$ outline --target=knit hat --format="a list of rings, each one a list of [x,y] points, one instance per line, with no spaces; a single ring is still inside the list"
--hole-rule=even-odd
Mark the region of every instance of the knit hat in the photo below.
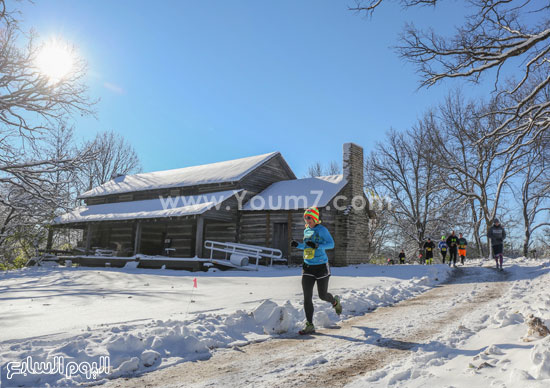
[[[319,211],[317,207],[309,207],[304,213],[304,218],[307,216],[311,217],[315,222],[316,223],[320,223],[319,216]]]
[[[445,240],[445,236],[442,236],[441,239],[442,241]]]
[[[494,224],[500,223],[498,218],[495,218],[493,221]]]

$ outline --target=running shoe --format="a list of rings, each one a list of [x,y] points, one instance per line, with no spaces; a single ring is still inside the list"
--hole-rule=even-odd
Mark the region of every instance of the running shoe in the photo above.
[[[315,328],[313,324],[314,323],[306,322],[304,329],[300,330],[299,333],[300,335],[304,335],[311,334],[315,333]]]
[[[342,306],[340,301],[340,297],[338,296],[334,296],[335,302],[333,305],[334,308],[337,315],[340,315],[342,312]]]

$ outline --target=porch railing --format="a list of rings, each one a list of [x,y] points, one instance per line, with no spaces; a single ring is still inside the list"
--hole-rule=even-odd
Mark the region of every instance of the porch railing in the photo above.
[[[225,253],[225,259],[228,259],[228,255],[236,254],[255,259],[255,264],[258,268],[259,260],[263,258],[268,259],[271,267],[274,261],[287,261],[282,258],[282,251],[278,249],[266,247],[245,244],[226,242],[219,242],[208,240],[206,240],[204,244],[205,248],[210,250],[210,260],[212,260],[215,251]]]

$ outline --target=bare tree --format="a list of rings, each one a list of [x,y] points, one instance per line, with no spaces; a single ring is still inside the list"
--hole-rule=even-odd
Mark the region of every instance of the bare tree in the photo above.
[[[498,152],[507,152],[516,147],[529,144],[550,128],[550,102],[543,92],[550,84],[550,3],[531,0],[469,0],[468,4],[471,12],[462,25],[456,29],[454,36],[446,37],[439,35],[433,30],[426,31],[418,30],[411,24],[406,27],[398,50],[402,57],[416,64],[421,77],[421,86],[431,86],[446,79],[459,78],[478,83],[483,75],[489,75],[494,81],[494,97],[508,102],[489,114],[499,114],[503,116],[499,124],[486,133],[484,137],[501,138],[512,138],[508,148]],[[382,4],[384,0],[358,0],[352,10],[371,14]],[[438,0],[400,0],[401,4],[406,7],[422,5],[437,5]],[[514,83],[501,75],[515,74],[518,63],[521,67],[521,74]]]
[[[40,182],[40,188],[26,185],[24,181],[19,184],[14,184],[15,181],[3,182],[0,186],[0,248],[4,250],[4,255],[13,258],[13,252],[15,248],[26,249],[33,247],[36,241],[42,243],[50,222],[52,218],[72,207],[76,193],[74,182],[76,170],[72,168],[62,168],[58,166],[50,171],[46,170],[39,173],[35,172],[33,179]],[[35,157],[34,153],[50,160],[72,159],[77,151],[74,142],[72,128],[63,126],[54,131],[50,131],[48,138],[44,139],[40,149],[34,151],[30,156]],[[11,250],[10,254],[5,254],[7,250]]]
[[[86,68],[83,61],[76,59],[72,70],[59,80],[53,80],[39,70],[36,65],[40,47],[35,44],[35,37],[33,33],[21,34],[15,14],[7,11],[4,0],[0,0],[0,183],[14,185],[37,197],[44,197],[43,185],[47,182],[44,177],[58,170],[75,169],[83,159],[93,157],[87,149],[79,154],[53,158],[43,155],[41,151],[45,140],[56,135],[52,133],[65,124],[66,119],[72,114],[82,115],[91,113],[92,102],[86,96],[87,89],[83,82]]]
[[[342,173],[342,169],[336,161],[332,161],[327,167],[323,167],[321,163],[317,161],[308,168],[308,172],[306,177],[317,177],[322,176],[337,175]]]
[[[542,231],[541,236],[539,235],[537,239],[537,245],[536,256],[539,257],[548,257],[550,254],[550,228],[544,228]]]
[[[483,216],[477,197],[468,194],[475,193],[475,181],[467,174],[459,173],[448,175],[449,170],[457,170],[468,171],[475,159],[472,155],[478,155],[473,150],[472,146],[477,140],[475,134],[469,138],[462,132],[454,132],[453,128],[468,129],[470,125],[473,106],[463,106],[460,94],[448,97],[444,105],[439,108],[440,112],[439,120],[433,112],[428,113],[424,119],[422,124],[429,135],[431,141],[434,145],[434,151],[431,156],[438,169],[438,175],[442,177],[441,182],[446,188],[462,199],[462,203],[469,212],[469,221],[465,223],[470,227],[480,256],[484,256],[480,232]],[[439,125],[445,129],[445,133],[440,133]],[[449,151],[450,155],[444,152],[445,148]]]
[[[550,196],[550,175],[548,171],[549,143],[541,141],[535,147],[531,147],[531,152],[525,156],[521,163],[524,167],[520,174],[521,182],[520,193],[517,197],[521,198],[521,209],[523,224],[524,235],[523,248],[523,256],[527,257],[531,246],[533,233],[540,228],[550,226],[548,219],[550,212],[549,202]]]
[[[350,10],[360,12],[364,12],[370,15],[372,15],[377,8],[384,2],[388,2],[388,0],[355,0],[356,5],[353,7],[349,7]],[[410,7],[418,5],[430,5],[434,6],[439,0],[399,0],[398,2],[405,7]]]
[[[447,195],[443,192],[436,176],[436,167],[432,158],[427,157],[432,151],[432,147],[422,126],[417,126],[410,131],[403,133],[392,130],[388,132],[386,142],[378,144],[367,160],[368,183],[378,196],[390,198],[391,202],[391,223],[395,233],[400,237],[400,243],[404,245],[414,243],[420,251],[426,236],[430,234],[439,233],[447,228],[449,224],[449,209],[454,207]]]
[[[139,157],[137,153],[133,147],[123,136],[112,131],[99,132],[94,139],[86,143],[84,148],[92,150],[96,157],[88,162],[81,168],[81,172],[78,177],[79,181],[79,192],[90,190],[94,187],[101,185],[119,175],[123,175],[140,172],[141,168]]]
[[[87,88],[83,81],[86,70],[85,62],[75,56],[71,71],[56,80],[39,70],[38,60],[42,47],[36,43],[36,35],[32,32],[26,33],[21,30],[18,19],[20,15],[14,10],[7,10],[5,0],[0,0],[0,210],[0,246],[5,250],[6,244],[19,244],[20,249],[27,247],[20,244],[21,240],[18,235],[30,240],[31,235],[39,235],[48,218],[53,216],[56,208],[64,203],[71,174],[84,162],[94,156],[87,148],[77,152],[76,148],[69,146],[66,123],[72,116],[92,114],[93,102],[87,96]]]
[[[494,107],[492,104],[465,102],[459,92],[449,96],[439,109],[437,123],[431,126],[430,139],[435,144],[433,157],[439,169],[440,174],[448,178],[442,181],[448,189],[469,202],[471,209],[471,215],[474,220],[474,235],[478,247],[482,247],[480,229],[483,221],[488,229],[500,208],[500,202],[512,178],[522,170],[521,160],[529,152],[522,148],[516,148],[507,153],[499,153],[500,150],[510,145],[502,139],[489,138],[484,135],[501,125],[497,115],[486,113],[492,111]]]
[[[365,245],[367,248],[367,253],[368,257],[375,257],[379,256],[384,248],[392,238],[392,225],[391,221],[392,217],[391,211],[391,201],[387,198],[381,197],[375,194],[373,190],[369,194],[369,205],[374,214],[374,217],[369,219],[369,226],[366,237]],[[367,170],[367,174],[371,172]]]

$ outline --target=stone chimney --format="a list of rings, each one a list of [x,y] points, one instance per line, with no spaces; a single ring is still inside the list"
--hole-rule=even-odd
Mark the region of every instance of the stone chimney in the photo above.
[[[351,187],[351,193],[352,197],[363,195],[364,175],[364,169],[363,148],[353,143],[345,143],[343,146],[343,170],[344,178],[347,180]]]
[[[353,143],[345,143],[343,146],[343,172],[344,178],[348,181],[342,193],[346,199],[341,202],[342,205],[347,206],[345,210],[339,212],[336,219],[335,250],[334,266],[344,266],[364,262],[367,257],[365,242],[367,241],[368,227],[368,206],[364,192],[364,171],[363,148]],[[356,207],[352,206],[352,202],[355,198]]]

